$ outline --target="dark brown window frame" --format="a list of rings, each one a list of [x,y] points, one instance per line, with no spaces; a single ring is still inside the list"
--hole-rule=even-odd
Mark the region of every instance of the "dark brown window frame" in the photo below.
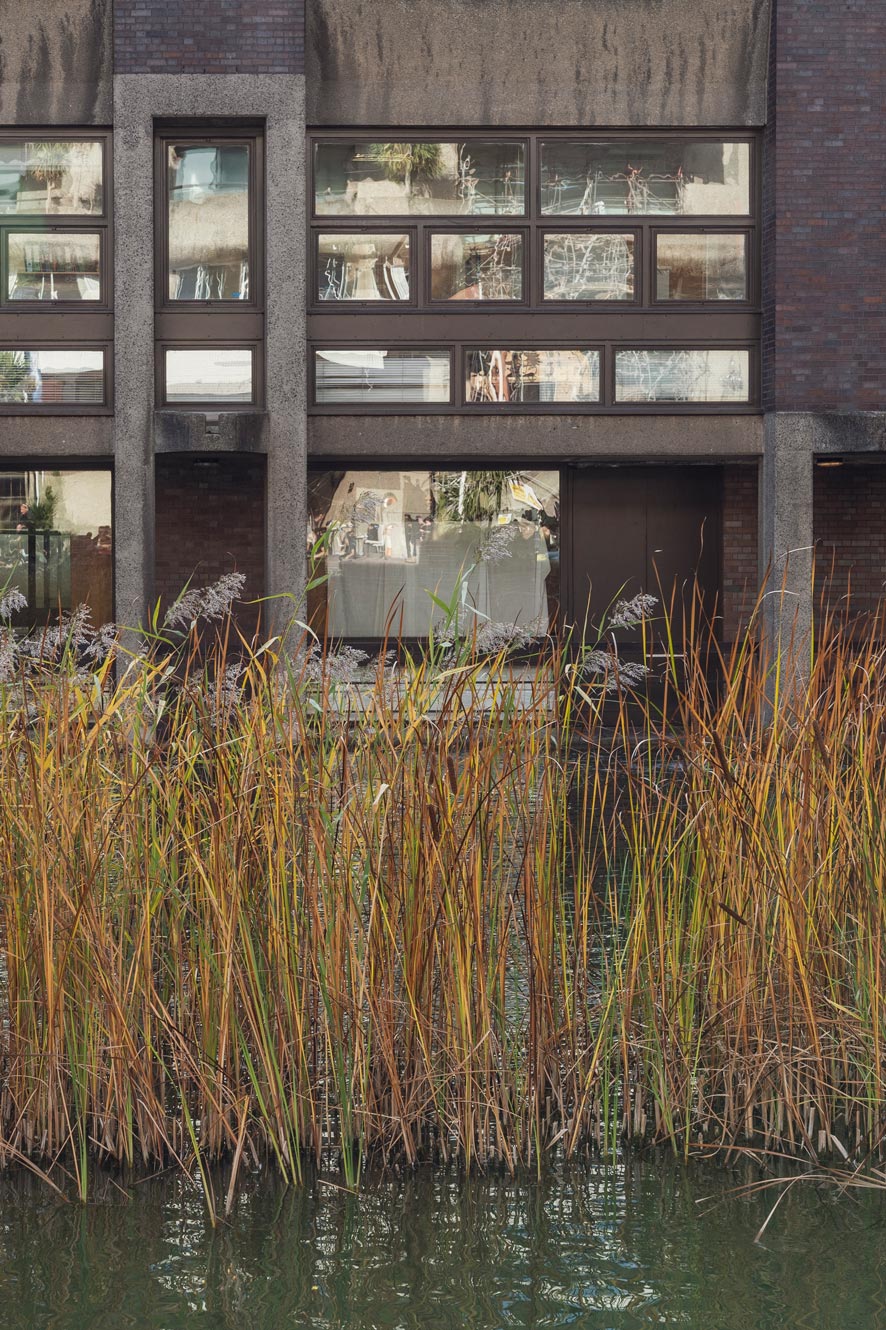
[[[155,399],[159,409],[174,411],[196,411],[206,413],[227,413],[258,410],[260,387],[264,380],[264,342],[252,342],[227,338],[223,340],[215,338],[211,340],[190,341],[157,339],[156,344],[155,367]],[[184,401],[168,400],[166,389],[166,355],[168,351],[205,350],[248,350],[252,358],[252,398],[250,402],[228,402],[192,400]]]
[[[422,338],[421,342],[345,338],[311,342],[309,358],[308,411],[315,416],[358,415],[384,416],[445,414],[510,416],[516,414],[538,415],[731,414],[760,414],[760,345],[753,339],[724,339],[718,342],[686,338],[673,341],[611,340],[530,338],[525,335],[492,339],[479,328],[475,337],[461,335],[452,342]],[[376,406],[366,402],[323,404],[316,402],[316,351],[335,349],[425,350],[450,353],[450,403],[380,403]],[[600,401],[594,402],[467,403],[466,398],[466,352],[477,350],[592,350],[600,353]],[[615,400],[615,352],[632,350],[669,351],[698,350],[737,350],[749,352],[749,402],[680,402],[620,403]]]
[[[254,121],[206,120],[157,120],[154,127],[154,169],[155,191],[154,230],[155,258],[155,399],[157,410],[214,413],[239,413],[263,410],[265,398],[264,345],[266,298],[265,252],[265,126]],[[167,146],[171,143],[201,145],[249,144],[249,255],[250,295],[248,300],[170,300],[168,284],[168,187]],[[253,357],[253,401],[224,403],[167,402],[165,387],[165,352],[169,349],[195,349],[205,347],[234,347],[251,349]]]
[[[21,330],[15,340],[8,338],[0,338],[0,350],[70,351],[75,350],[103,352],[102,383],[102,401],[98,403],[47,402],[27,403],[0,403],[0,416],[15,416],[49,415],[58,416],[92,416],[113,414],[113,372],[114,366],[113,343],[72,336],[63,339],[42,337]]]
[[[761,172],[760,134],[746,129],[544,130],[496,133],[495,128],[434,130],[410,129],[313,130],[308,135],[307,182],[311,211],[307,249],[309,279],[308,328],[310,347],[451,347],[459,374],[466,344],[511,349],[602,348],[603,398],[601,403],[470,406],[463,402],[463,387],[454,388],[452,405],[370,407],[364,403],[318,406],[311,383],[310,412],[321,414],[407,414],[520,411],[531,413],[755,413],[759,411]],[[357,216],[314,212],[313,166],[317,144],[328,142],[385,142],[395,135],[401,141],[522,143],[525,153],[528,213],[499,213]],[[750,191],[749,214],[622,213],[580,215],[541,213],[541,143],[546,142],[644,142],[676,139],[749,144]],[[749,403],[693,403],[615,404],[614,394],[614,349],[663,349],[749,349],[753,392]],[[408,231],[417,238],[411,252],[410,302],[317,302],[316,233]],[[430,235],[436,233],[524,232],[524,298],[520,301],[430,301]],[[748,297],[741,301],[668,301],[656,297],[655,252],[658,234],[667,233],[743,233],[746,238]],[[628,300],[564,301],[544,299],[544,235],[567,232],[625,233],[634,236],[634,297]],[[372,313],[371,336],[361,337],[362,319]]]
[[[451,414],[459,408],[455,376],[458,365],[458,348],[440,341],[433,342],[425,340],[391,346],[386,342],[377,340],[361,340],[356,342],[339,341],[311,342],[308,352],[308,398],[312,413],[331,415],[347,413],[386,415],[385,414]],[[388,402],[373,406],[360,402],[341,404],[317,404],[316,393],[316,366],[317,352],[328,350],[403,350],[444,354],[449,357],[449,400],[445,402],[432,402],[417,404],[407,403],[401,404]]]
[[[0,403],[0,416],[45,415],[107,415],[113,412],[113,171],[112,130],[86,126],[61,129],[53,126],[6,127],[0,133],[0,144],[26,141],[99,142],[102,152],[102,213],[90,214],[34,213],[18,212],[0,215],[0,349],[99,350],[104,352],[102,404]],[[11,301],[8,297],[8,232],[80,232],[100,234],[101,296],[100,301]]]

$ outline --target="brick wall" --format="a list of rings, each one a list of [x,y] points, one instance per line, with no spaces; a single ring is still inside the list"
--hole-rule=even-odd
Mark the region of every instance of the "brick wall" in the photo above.
[[[227,572],[238,571],[246,575],[245,597],[261,596],[264,591],[264,458],[226,457],[218,460],[165,457],[156,458],[155,529],[155,594],[168,603],[179,593],[189,578],[194,586],[206,586]]]
[[[114,0],[114,67],[116,73],[292,74],[304,72],[304,0],[208,0],[203,5],[197,0]]]
[[[758,565],[758,474],[756,466],[725,466],[723,470],[722,533],[722,634],[724,643],[731,643],[738,637],[755,603],[759,586]]]
[[[775,132],[767,135],[764,235],[775,245],[775,273],[766,295],[770,307],[764,320],[764,341],[774,338],[775,362],[769,368],[768,402],[781,410],[882,409],[886,404],[882,367],[886,356],[886,285],[884,279],[883,205],[886,152],[886,14],[882,0],[777,0],[775,42]]]
[[[815,467],[814,494],[815,572],[818,597],[830,608],[848,612],[853,617],[873,612],[886,593],[886,528],[882,519],[886,508],[886,465],[847,465],[836,468]]]

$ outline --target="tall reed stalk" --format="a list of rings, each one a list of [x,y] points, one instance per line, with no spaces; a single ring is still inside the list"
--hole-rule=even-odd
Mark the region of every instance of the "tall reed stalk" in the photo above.
[[[668,1142],[678,1152],[752,1145],[818,1155],[880,1151],[884,1124],[886,858],[886,634],[871,631],[860,646],[827,619],[821,626],[808,682],[779,693],[767,659],[749,635],[719,665],[720,685],[710,686],[711,638],[699,623],[657,687],[629,688],[613,654],[601,662],[551,642],[530,670],[466,646],[453,654],[438,643],[400,668],[381,661],[359,686],[338,680],[335,662],[305,648],[287,659],[239,645],[235,667],[230,623],[210,651],[161,652],[113,672],[111,660],[20,672],[5,685],[0,726],[0,1164],[64,1165],[84,1197],[94,1160],[141,1168],[180,1162],[201,1176],[212,1212],[231,1203],[239,1170],[270,1164],[296,1182],[308,1162],[339,1165],[354,1186],[368,1161],[410,1166],[426,1159],[536,1167],[552,1151],[614,1150],[624,1140]],[[219,1161],[231,1171],[226,1198],[212,1192]]]

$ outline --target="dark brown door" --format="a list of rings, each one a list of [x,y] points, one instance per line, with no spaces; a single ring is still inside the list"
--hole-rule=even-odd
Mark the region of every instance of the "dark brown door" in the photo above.
[[[715,467],[593,467],[576,467],[570,473],[570,592],[567,604],[568,622],[586,626],[585,639],[593,641],[613,602],[644,590],[668,607],[674,631],[681,635],[697,592],[706,615],[715,614],[720,582],[721,471]],[[639,642],[639,632],[619,634],[622,643]]]

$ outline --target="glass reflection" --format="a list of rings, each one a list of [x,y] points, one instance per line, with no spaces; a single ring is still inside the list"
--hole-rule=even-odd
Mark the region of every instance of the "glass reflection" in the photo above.
[[[8,405],[19,404],[102,404],[104,400],[104,352],[100,350],[39,350],[8,348],[0,350],[0,403]]]
[[[404,301],[410,298],[410,238],[408,234],[357,233],[326,233],[318,236],[317,295],[320,301]]]
[[[317,350],[315,354],[315,402],[320,405],[359,403],[369,406],[387,403],[448,403],[450,398],[450,357],[448,351],[404,350],[384,350],[371,348]]]
[[[661,235],[656,238],[656,293],[659,300],[713,301],[718,300],[745,300],[747,295],[745,237],[741,234]]]
[[[249,146],[245,144],[216,145],[205,143],[167,146],[169,299],[209,301],[249,299]]]
[[[113,620],[111,471],[59,470],[41,471],[0,472],[0,583],[6,590],[17,589],[25,596],[28,606],[17,615],[18,626],[38,622],[60,611],[88,604],[96,626]]]
[[[314,205],[317,215],[392,216],[410,215],[521,214],[525,209],[524,147],[519,143],[474,141],[445,143],[351,143],[331,142],[316,144],[314,160]]]
[[[101,296],[100,267],[100,238],[98,234],[81,232],[58,233],[12,232],[8,238],[7,294],[11,301],[98,301]]]
[[[434,234],[431,238],[431,295],[433,300],[483,300],[487,301],[518,300],[522,298],[523,239],[519,233],[463,234]]]
[[[547,632],[557,612],[559,596],[559,471],[318,471],[309,478],[310,548],[322,537],[326,580],[316,591],[310,608],[314,630],[345,638],[424,637],[441,615],[431,596],[458,603],[459,632],[513,628],[530,637]]]
[[[599,374],[599,352],[592,350],[499,350],[471,349],[466,352],[466,402],[476,404],[500,404],[598,402],[600,393]]]
[[[719,349],[715,350],[622,350],[616,353],[616,375],[615,398],[617,402],[749,402],[749,352],[745,350]]]
[[[253,371],[252,354],[249,348],[183,348],[166,350],[166,401],[171,403],[180,402],[204,402],[216,404],[252,402],[253,398]]]
[[[0,142],[0,214],[102,215],[103,209],[102,144],[96,141],[55,141],[46,139]]]
[[[622,234],[566,232],[544,234],[544,300],[559,301],[631,300],[634,293],[634,236]]]
[[[747,215],[750,210],[750,148],[748,143],[676,139],[596,142],[554,141],[541,144],[541,211],[546,214],[615,215],[634,214]]]

